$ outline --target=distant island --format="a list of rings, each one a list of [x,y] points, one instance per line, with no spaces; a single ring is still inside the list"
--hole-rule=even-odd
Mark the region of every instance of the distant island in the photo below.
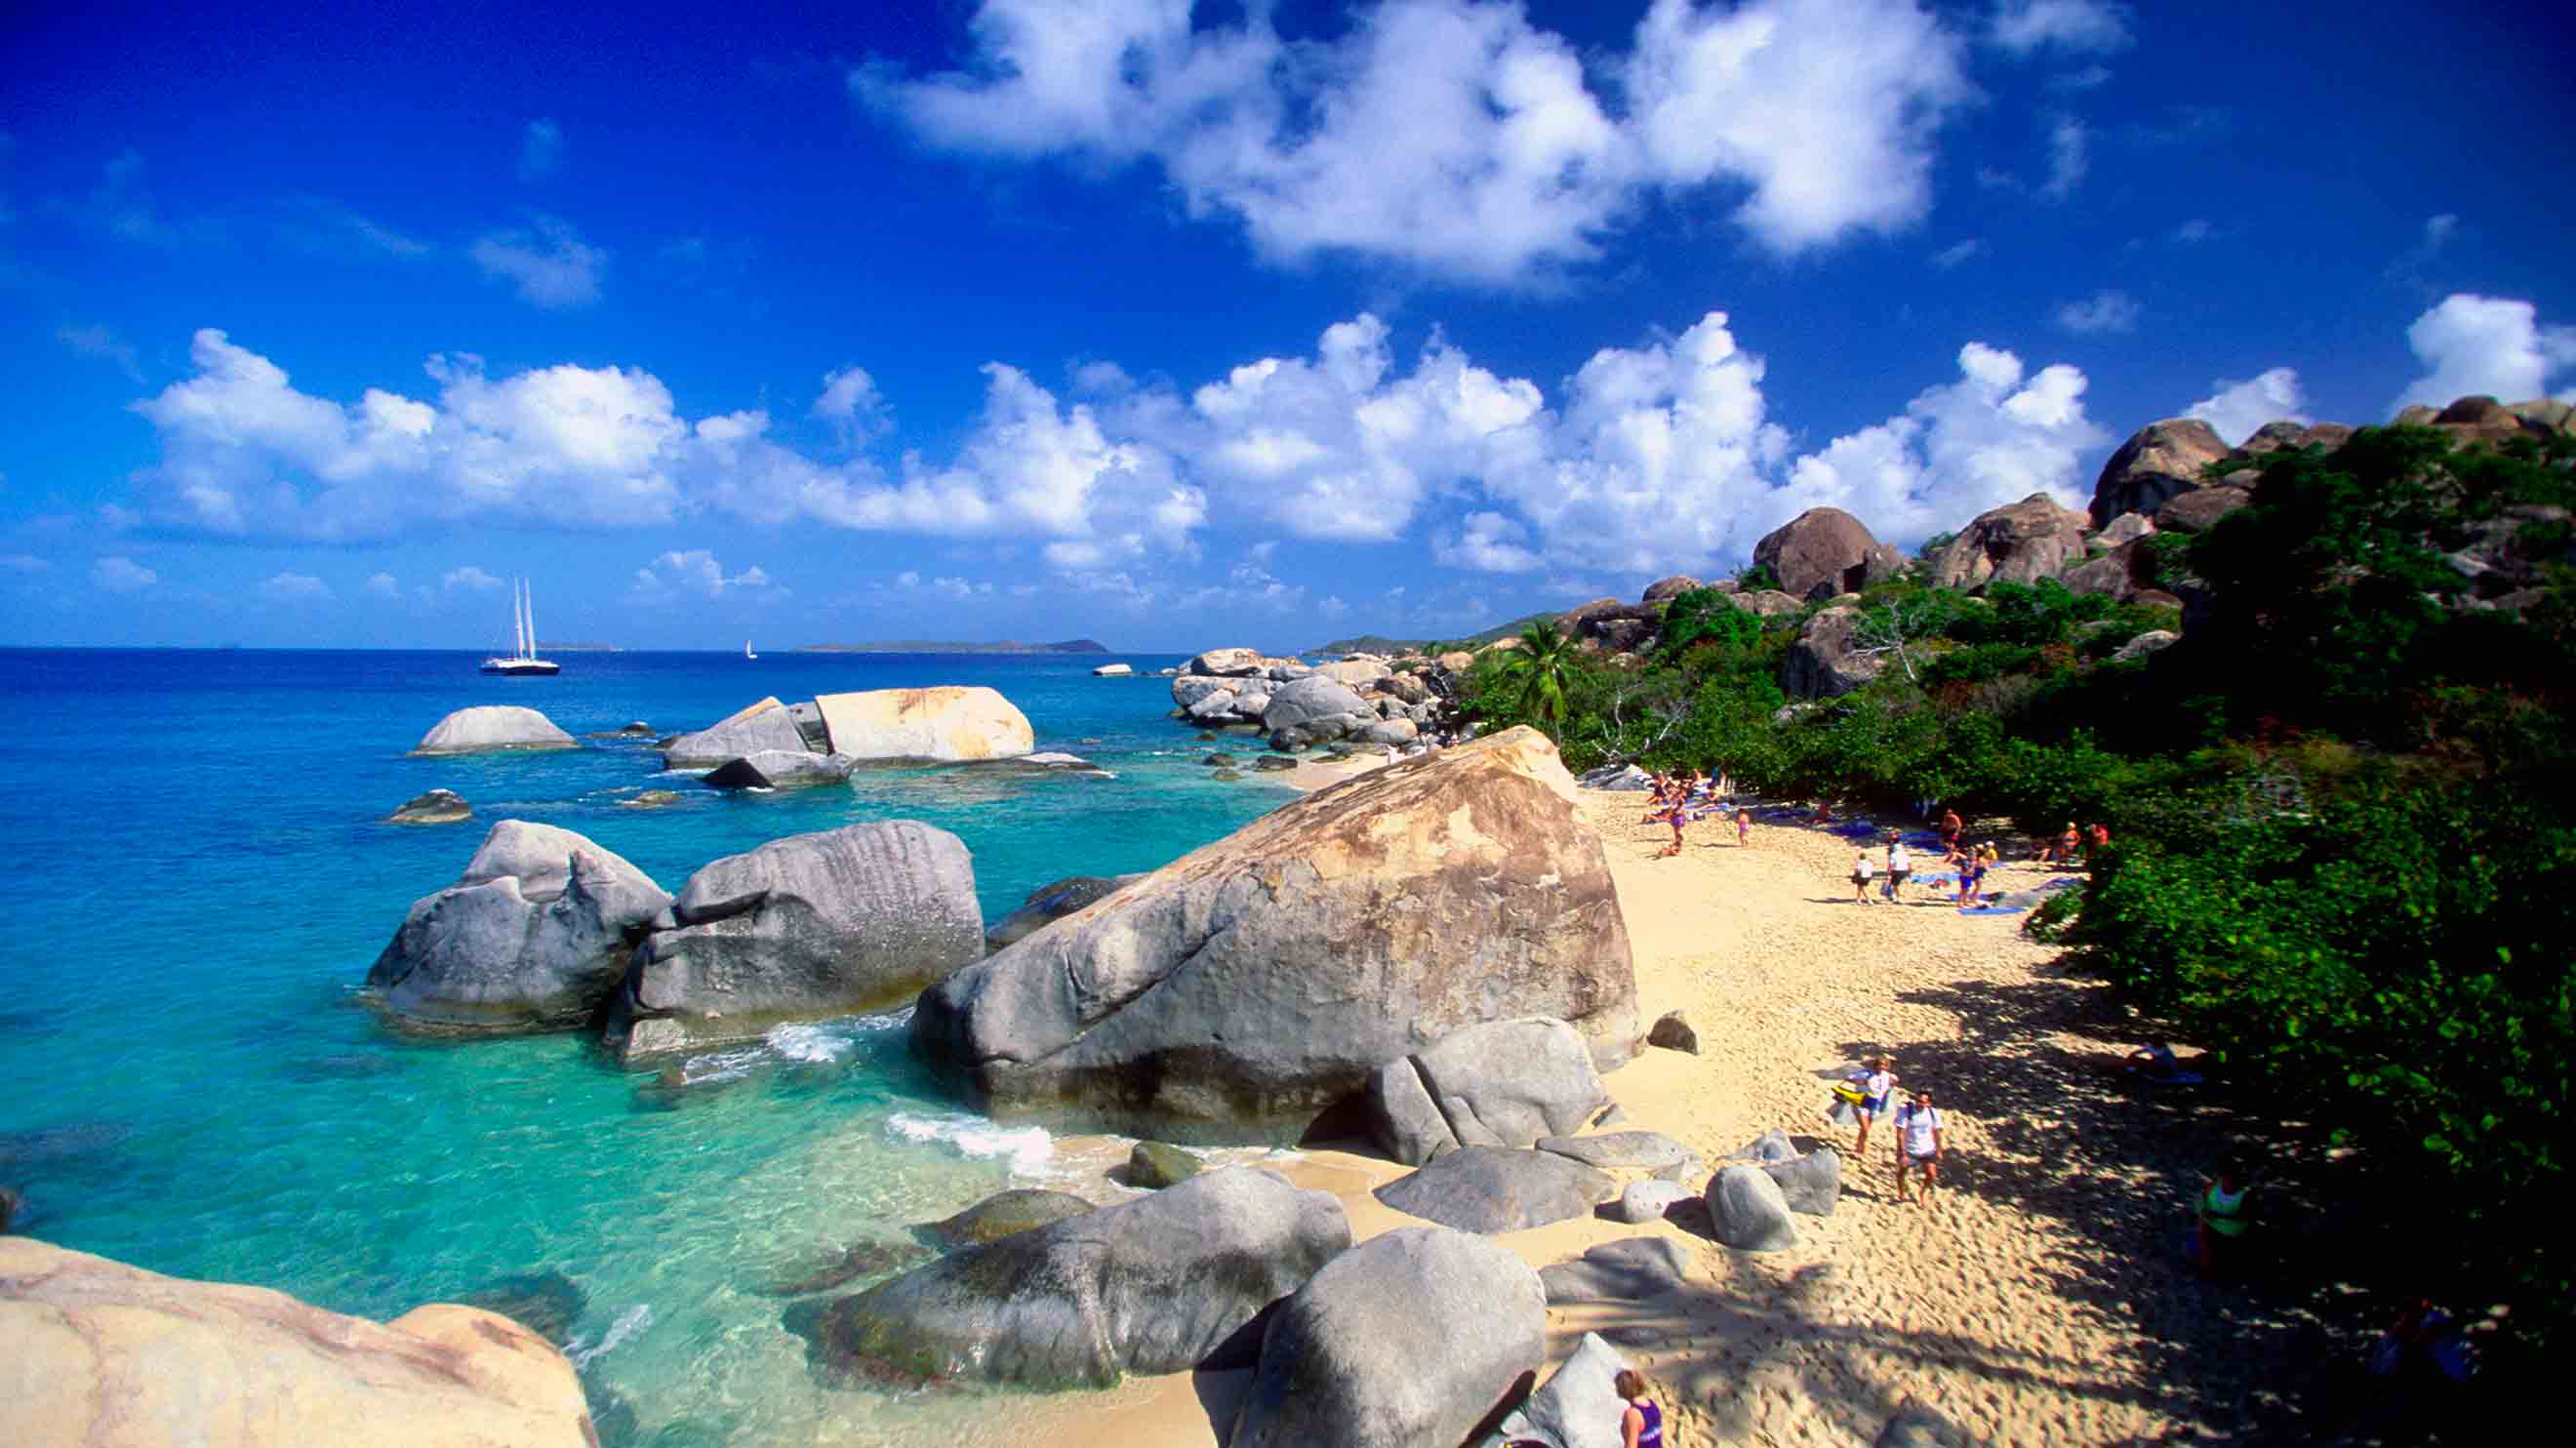
[[[1041,653],[1104,654],[1111,651],[1104,645],[1088,638],[1060,642],[1038,643],[1007,641],[981,643],[969,642],[908,640],[807,645],[801,651],[811,652],[865,653],[1037,654]]]
[[[1533,623],[1555,620],[1556,614],[1541,613],[1527,616],[1459,640],[1402,640],[1376,635],[1360,635],[1315,646],[1298,652],[1310,655],[1361,653],[1396,655],[1424,649],[1435,643],[1458,643],[1470,648],[1521,633]]]

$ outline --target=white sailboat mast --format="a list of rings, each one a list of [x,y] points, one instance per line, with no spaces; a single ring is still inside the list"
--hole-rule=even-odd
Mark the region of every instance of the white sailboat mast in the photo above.
[[[532,595],[523,579],[521,583],[526,634],[525,656],[533,660],[537,653],[534,628]]]

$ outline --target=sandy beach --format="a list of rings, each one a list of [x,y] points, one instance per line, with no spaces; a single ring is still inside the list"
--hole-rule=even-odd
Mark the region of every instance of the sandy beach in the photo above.
[[[2224,1142],[2198,1101],[2125,1086],[2109,1063],[2134,1044],[2102,987],[2054,972],[2055,951],[2022,936],[2023,916],[1965,916],[1926,893],[1902,905],[1856,906],[1847,877],[1854,847],[1824,830],[1759,823],[1747,848],[1719,818],[1692,826],[1682,856],[1658,858],[1669,831],[1640,821],[1642,795],[1586,793],[1586,808],[1604,836],[1636,952],[1642,1025],[1679,1008],[1697,1029],[1702,1055],[1651,1048],[1606,1080],[1632,1127],[1669,1132],[1713,1162],[1774,1127],[1844,1153],[1844,1192],[1833,1217],[1798,1217],[1799,1244],[1777,1254],[1737,1254],[1671,1221],[1639,1227],[1586,1218],[1495,1239],[1540,1266],[1640,1232],[1670,1236],[1691,1250],[1695,1270],[1683,1288],[1643,1303],[1550,1310],[1551,1356],[1562,1359],[1586,1329],[1612,1332],[1667,1405],[1680,1444],[1866,1444],[1904,1400],[1920,1398],[1990,1445],[2117,1444],[2316,1434],[2281,1393],[2328,1350],[2314,1324],[2197,1280],[2183,1253],[2192,1190]],[[1905,1084],[1936,1088],[1948,1130],[1944,1183],[1930,1206],[1894,1200],[1888,1132],[1875,1131],[1866,1161],[1851,1157],[1852,1131],[1825,1123],[1829,1078],[1882,1049]],[[1247,1375],[1202,1373],[1057,1400],[1036,1414],[1050,1441],[1214,1445]],[[1367,1156],[1310,1150],[1285,1168],[1300,1183],[1338,1193],[1360,1238],[1413,1222],[1368,1194],[1405,1169]],[[2046,877],[2033,866],[2007,865],[2000,888],[2024,889]],[[1301,766],[1327,782],[1354,769]]]

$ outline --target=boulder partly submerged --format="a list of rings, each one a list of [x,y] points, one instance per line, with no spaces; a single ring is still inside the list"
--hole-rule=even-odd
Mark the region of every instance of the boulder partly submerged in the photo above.
[[[805,751],[765,750],[725,762],[702,777],[702,782],[713,788],[782,790],[820,787],[847,782],[856,762],[843,755],[823,755]]]
[[[977,1380],[1047,1387],[1106,1386],[1129,1374],[1186,1372],[1214,1356],[1274,1303],[1296,1291],[1351,1246],[1351,1229],[1339,1201],[1329,1193],[1300,1190],[1272,1172],[1238,1167],[1204,1172],[1137,1201],[1092,1211],[963,1250],[828,1306],[812,1328],[817,1355],[829,1369],[855,1377],[903,1382]]]
[[[442,755],[489,752],[576,749],[580,744],[537,710],[521,706],[476,706],[454,711],[439,721],[410,752],[416,755]]]
[[[940,686],[818,695],[816,700],[833,752],[861,760],[922,760],[944,762],[1012,759],[1034,751],[1034,733],[1024,714],[997,691],[986,687]]]
[[[809,752],[809,745],[788,708],[773,696],[759,701],[705,729],[678,735],[663,746],[664,766],[677,769],[718,767],[733,759],[749,757],[765,751]]]
[[[1327,1109],[1366,1086],[1373,1069],[1480,1021],[1544,1015],[1570,1022],[1600,1069],[1626,1060],[1637,1030],[1631,949],[1601,844],[1551,743],[1522,728],[1374,770],[1299,799],[926,990],[913,1020],[914,1046],[935,1066],[960,1078],[977,1107],[1004,1116],[1054,1115],[1135,1135],[1182,1139],[1252,1134],[1294,1138]]]
[[[416,901],[366,977],[390,1014],[404,1026],[437,1032],[514,1033],[574,1029],[593,1021],[625,972],[630,952],[671,898],[637,867],[576,832],[522,820],[496,822],[455,884]]]
[[[1546,1302],[1536,1272],[1509,1251],[1474,1236],[1437,1226],[1387,1231],[1334,1259],[1278,1307],[1264,1332],[1259,1363],[1227,1441],[1231,1448],[1402,1448],[1459,1444],[1534,1378],[1546,1355]]]
[[[461,822],[471,817],[472,810],[469,802],[452,791],[441,788],[434,788],[406,802],[387,817],[391,824],[435,824]]]
[[[579,1448],[598,1442],[574,1368],[551,1344],[504,1316],[463,1306],[432,1303],[385,1324],[329,1312],[270,1289],[168,1277],[27,1238],[0,1240],[0,1403],[6,1403],[10,1442],[148,1448],[169,1444],[395,1444],[463,1448],[505,1443]]]
[[[957,836],[916,821],[884,821],[789,837],[703,866],[655,921],[611,1005],[606,1042],[626,1060],[758,1036],[775,1023],[863,1012],[900,1003],[958,967],[984,958],[983,930],[970,857]]]

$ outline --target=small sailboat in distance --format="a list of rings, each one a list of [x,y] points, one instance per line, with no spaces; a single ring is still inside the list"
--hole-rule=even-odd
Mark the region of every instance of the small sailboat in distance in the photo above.
[[[537,656],[531,599],[524,579],[514,582],[514,625],[513,650],[509,656],[488,657],[479,668],[485,674],[515,676],[552,676],[561,672],[558,665]]]
[[[744,656],[746,660],[756,660],[759,656],[753,651],[751,641],[747,638],[744,645]]]

